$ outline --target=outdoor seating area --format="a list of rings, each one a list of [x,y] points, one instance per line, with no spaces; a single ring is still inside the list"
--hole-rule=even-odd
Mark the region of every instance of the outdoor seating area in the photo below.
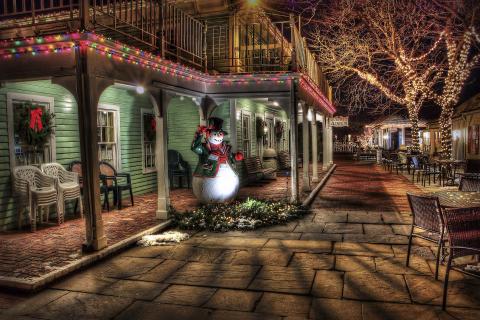
[[[478,160],[444,160],[421,154],[409,154],[402,152],[383,152],[382,157],[382,168],[391,174],[403,176],[410,181],[421,187],[422,191],[414,193],[407,193],[413,219],[409,235],[409,241],[406,260],[406,265],[409,265],[410,254],[412,239],[416,237],[432,242],[436,249],[435,280],[439,277],[439,265],[446,265],[443,282],[442,308],[446,309],[448,298],[448,287],[450,270],[454,269],[474,277],[480,278],[480,263],[478,259],[480,250],[480,180]]]

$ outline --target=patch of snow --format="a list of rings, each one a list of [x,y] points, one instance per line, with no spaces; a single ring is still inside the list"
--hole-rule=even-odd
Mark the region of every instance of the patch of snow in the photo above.
[[[137,245],[146,247],[151,246],[158,246],[167,245],[173,243],[178,243],[185,240],[189,239],[190,235],[186,233],[175,231],[168,231],[161,234],[153,235],[147,235],[142,237],[142,239],[137,242]]]

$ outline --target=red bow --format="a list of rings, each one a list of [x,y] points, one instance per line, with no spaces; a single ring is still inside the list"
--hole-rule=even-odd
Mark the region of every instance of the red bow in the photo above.
[[[30,111],[30,128],[34,130],[36,132],[38,132],[43,130],[43,125],[41,117],[42,117],[42,110],[41,108],[37,108],[35,109]]]
[[[157,119],[153,118],[151,120],[151,127],[152,131],[156,131],[156,120]]]

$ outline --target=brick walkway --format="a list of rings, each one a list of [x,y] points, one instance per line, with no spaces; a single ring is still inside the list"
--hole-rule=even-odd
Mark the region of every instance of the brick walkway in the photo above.
[[[432,274],[434,255],[429,243],[416,240],[410,269],[404,266],[409,216],[406,210],[405,191],[419,190],[402,176],[392,175],[373,165],[341,163],[313,205],[312,213],[298,221],[250,232],[198,233],[188,240],[178,245],[142,248],[136,247],[57,283],[31,298],[4,296],[3,301],[16,306],[4,312],[6,320],[22,314],[27,319],[234,319],[369,319],[478,319],[480,315],[480,282],[454,272],[449,291],[448,313],[440,311],[442,281],[435,281]]]
[[[0,233],[0,277],[8,277],[22,279],[33,279],[38,278],[54,270],[62,267],[82,257],[81,246],[85,240],[85,223],[83,219],[76,218],[68,221],[59,226],[54,224],[41,226],[37,232],[33,233],[26,231],[19,232],[15,231]],[[130,207],[128,201],[121,211],[113,210],[102,214],[105,230],[109,246],[158,224],[158,220],[155,217],[156,203],[156,193],[135,197],[135,207]],[[286,200],[290,193],[290,177],[279,177],[275,180],[267,180],[241,189],[239,193],[239,199],[244,199],[253,195],[259,198],[274,200]],[[199,204],[190,189],[176,189],[171,191],[171,203],[178,211],[192,210]]]

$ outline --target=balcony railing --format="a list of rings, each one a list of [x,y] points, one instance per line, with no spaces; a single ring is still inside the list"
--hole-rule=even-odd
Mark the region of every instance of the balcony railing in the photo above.
[[[70,31],[83,28],[101,33],[106,36],[145,50],[158,53],[166,58],[203,69],[205,65],[204,42],[204,24],[163,0],[91,0],[87,1],[77,0],[0,0],[0,39],[30,36],[40,33],[50,33]]]
[[[261,11],[248,11],[235,13],[226,21],[207,21],[207,59],[208,69],[223,73],[297,71],[304,73],[320,88],[327,98],[331,99],[331,89],[314,55],[308,48],[306,41],[302,36],[293,17],[287,21],[272,21]]]
[[[136,47],[159,54],[164,58],[193,66],[199,69],[222,73],[238,73],[291,71],[304,73],[318,86],[327,97],[331,100],[331,90],[319,66],[301,34],[293,16],[287,21],[273,21],[262,11],[242,11],[234,13],[225,20],[216,21],[209,18],[205,24],[177,8],[167,0],[5,0],[0,0],[0,40],[13,38],[72,31],[84,28]]]

